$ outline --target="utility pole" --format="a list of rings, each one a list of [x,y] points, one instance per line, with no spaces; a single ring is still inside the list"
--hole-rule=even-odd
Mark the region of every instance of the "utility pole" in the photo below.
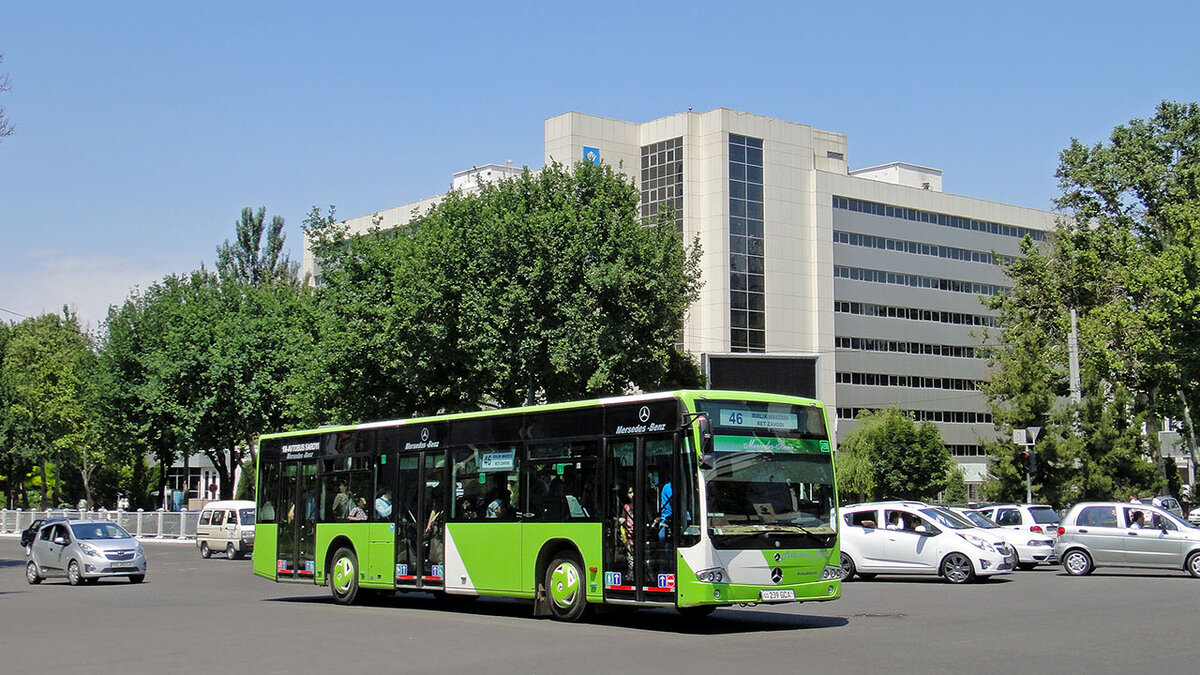
[[[1073,416],[1073,430],[1077,436],[1080,432],[1080,425],[1078,405],[1081,401],[1081,390],[1077,325],[1077,312],[1073,307],[1070,311],[1071,326],[1068,338],[1069,364],[1069,383],[1070,401],[1075,408]]]

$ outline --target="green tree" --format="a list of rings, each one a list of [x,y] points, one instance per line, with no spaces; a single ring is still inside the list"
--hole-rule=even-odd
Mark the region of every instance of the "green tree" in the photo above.
[[[1184,437],[1195,461],[1196,447],[1190,411],[1200,374],[1200,349],[1193,337],[1200,333],[1200,141],[1200,107],[1164,101],[1150,120],[1134,120],[1115,129],[1108,144],[1084,145],[1075,139],[1061,155],[1058,175],[1063,192],[1058,204],[1068,216],[1044,249],[1027,240],[1022,245],[1024,257],[1006,266],[1014,283],[1012,292],[988,301],[999,313],[1004,330],[995,343],[992,381],[986,388],[1000,432],[1031,425],[1047,427],[1037,447],[1042,470],[1035,478],[1047,499],[1058,501],[1119,496],[1126,491],[1156,490],[1165,482],[1160,467],[1157,428],[1162,415],[1184,420]],[[1061,402],[1067,393],[1065,348],[1071,308],[1078,311],[1083,401],[1077,407]],[[992,495],[1013,494],[1019,473],[1013,445],[991,443]]]
[[[836,457],[837,477],[839,496],[844,503],[852,503],[866,500],[875,494],[875,475],[868,450],[865,445],[860,443],[848,445],[839,444]]]
[[[323,403],[313,406],[341,418],[359,419],[573,399],[698,381],[696,364],[678,353],[676,343],[688,305],[699,295],[699,244],[686,245],[670,219],[644,224],[637,213],[638,194],[633,184],[610,167],[579,163],[572,170],[555,163],[536,173],[481,186],[476,194],[453,192],[404,230],[373,233],[346,239],[317,212],[319,227],[309,230],[324,282],[317,294],[322,317],[318,353],[322,355]]]
[[[89,336],[82,330],[76,317],[64,308],[63,316],[48,314],[22,321],[13,327],[5,345],[0,387],[8,396],[8,433],[14,466],[32,466],[40,473],[41,501],[42,506],[65,500],[60,481],[50,484],[47,465],[53,463],[61,470],[66,466],[78,472],[87,501],[92,502],[92,477],[103,460],[98,444],[96,406],[97,389],[95,356]]]
[[[249,207],[243,207],[240,220],[235,224],[236,233],[234,242],[227,240],[217,248],[216,270],[221,277],[238,279],[251,286],[258,287],[276,281],[297,282],[298,264],[291,262],[284,249],[287,236],[282,233],[286,221],[280,216],[273,216],[268,230],[265,220],[266,208],[261,206],[256,213]]]
[[[933,498],[947,486],[948,473],[954,466],[954,462],[935,425],[928,422],[917,423],[896,408],[862,412],[856,419],[856,425],[839,444],[839,456],[843,453],[865,457],[875,477],[875,484],[871,494],[872,499],[905,499],[924,500]]]
[[[967,487],[962,469],[955,465],[948,472],[943,495],[943,502],[947,504],[966,504],[968,497]]]

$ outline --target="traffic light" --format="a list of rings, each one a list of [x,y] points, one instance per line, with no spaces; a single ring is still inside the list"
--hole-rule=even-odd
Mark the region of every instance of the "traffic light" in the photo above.
[[[1037,458],[1036,453],[1027,449],[1021,450],[1021,459],[1023,464],[1029,473],[1032,474],[1037,472]]]

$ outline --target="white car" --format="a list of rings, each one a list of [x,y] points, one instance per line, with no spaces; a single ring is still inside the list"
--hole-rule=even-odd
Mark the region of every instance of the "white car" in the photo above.
[[[1012,572],[1017,558],[1011,547],[1000,537],[975,527],[960,515],[922,502],[877,502],[851,505],[839,509],[840,525],[841,559],[844,581],[856,576],[867,580],[878,574],[924,574],[941,576],[951,583],[964,583],[979,577]]]
[[[1195,525],[1200,525],[1200,508],[1197,508],[1190,511],[1187,517],[1189,522]]]
[[[1039,504],[1007,504],[973,509],[983,514],[998,525],[1005,528],[1042,535],[1055,539],[1060,522],[1060,516],[1051,506]]]
[[[1048,535],[1016,529],[1001,527],[982,513],[974,510],[956,508],[951,510],[970,520],[975,526],[1001,537],[1013,548],[1017,558],[1016,566],[1023,570],[1031,570],[1041,563],[1054,565],[1058,562],[1054,554],[1054,538]]]

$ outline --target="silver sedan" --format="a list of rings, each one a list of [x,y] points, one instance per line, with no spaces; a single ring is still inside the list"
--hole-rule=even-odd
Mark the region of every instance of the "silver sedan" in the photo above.
[[[131,583],[143,582],[147,568],[146,558],[141,544],[119,525],[104,520],[71,520],[44,524],[33,539],[26,568],[27,582],[36,585],[46,578],[65,577],[71,585],[96,582],[103,577],[127,577]]]

